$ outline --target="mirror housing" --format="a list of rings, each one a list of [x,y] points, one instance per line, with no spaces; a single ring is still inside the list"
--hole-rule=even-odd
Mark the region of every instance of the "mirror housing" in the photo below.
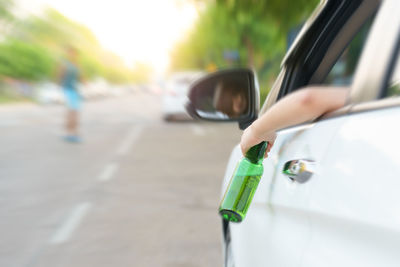
[[[188,96],[189,100],[185,108],[193,118],[211,121],[237,121],[241,130],[245,129],[257,118],[259,110],[259,88],[257,79],[255,73],[249,69],[229,69],[212,73],[194,82],[190,87]]]

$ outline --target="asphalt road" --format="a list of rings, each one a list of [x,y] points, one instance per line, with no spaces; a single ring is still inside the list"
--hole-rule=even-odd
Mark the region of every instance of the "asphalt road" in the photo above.
[[[82,115],[82,130],[83,144],[70,144],[63,141],[62,123],[65,110],[62,106],[39,106],[32,104],[0,105],[0,267],[48,267],[155,266],[178,267],[222,266],[220,221],[217,212],[221,182],[230,152],[239,139],[240,133],[236,124],[226,124],[183,122],[166,123],[161,120],[161,102],[158,96],[141,93],[85,103]]]

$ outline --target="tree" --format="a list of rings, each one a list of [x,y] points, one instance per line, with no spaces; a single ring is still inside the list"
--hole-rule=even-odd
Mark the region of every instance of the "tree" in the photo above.
[[[176,45],[171,54],[171,69],[194,68],[204,68],[211,63],[221,67],[226,67],[238,65],[250,67],[268,74],[275,74],[279,67],[279,63],[286,49],[286,38],[289,30],[300,24],[315,5],[318,0],[300,0],[296,1],[284,0],[270,0],[266,1],[252,0],[196,0],[195,3],[202,2],[206,5],[205,9],[199,12],[199,18],[191,32],[186,38]],[[239,56],[235,62],[230,61],[225,57],[227,51],[235,51]]]
[[[87,80],[97,77],[103,77],[113,83],[124,83],[133,81],[134,77],[132,72],[117,55],[103,49],[98,41],[91,31],[86,27],[71,20],[53,9],[47,9],[41,17],[31,16],[22,20],[15,20],[13,24],[13,31],[5,38],[6,42],[0,46],[0,75],[31,80],[35,80],[39,77],[37,71],[43,71],[40,77],[50,79],[56,79],[54,71],[49,71],[48,68],[53,69],[57,69],[57,65],[61,65],[61,61],[65,54],[68,47],[74,47],[78,52],[78,59],[83,78]],[[18,66],[14,64],[13,57],[18,61],[26,61],[31,63],[25,65],[24,76],[17,70]],[[28,60],[34,56],[32,53],[35,49],[35,56],[42,55],[35,61],[31,62]],[[10,42],[18,45],[15,49],[9,46]],[[2,9],[1,2],[6,0],[0,0],[0,15]],[[11,63],[8,68],[5,64],[5,62]],[[31,75],[26,73],[30,67]]]
[[[10,24],[14,19],[14,17],[11,11],[14,5],[14,2],[11,0],[0,0],[0,31],[2,34],[6,34],[8,32]]]
[[[0,44],[0,75],[19,79],[35,81],[43,79],[51,75],[52,71],[54,68],[52,58],[48,56],[48,52],[38,45],[22,42],[18,40],[8,40]]]

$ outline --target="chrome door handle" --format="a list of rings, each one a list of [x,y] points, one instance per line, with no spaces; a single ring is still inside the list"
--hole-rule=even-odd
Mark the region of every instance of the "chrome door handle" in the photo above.
[[[306,182],[310,179],[314,172],[315,162],[311,160],[299,159],[300,160],[295,160],[289,161],[284,164],[283,170],[283,174],[287,176],[291,181],[295,181],[299,183],[304,183]]]

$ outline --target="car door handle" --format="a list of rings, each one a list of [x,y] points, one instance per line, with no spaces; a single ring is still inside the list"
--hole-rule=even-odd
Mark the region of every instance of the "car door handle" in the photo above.
[[[288,177],[291,181],[294,181],[300,183],[304,183],[308,181],[314,173],[315,162],[311,160],[301,159],[297,160],[292,160],[285,163],[283,169],[283,174]]]

